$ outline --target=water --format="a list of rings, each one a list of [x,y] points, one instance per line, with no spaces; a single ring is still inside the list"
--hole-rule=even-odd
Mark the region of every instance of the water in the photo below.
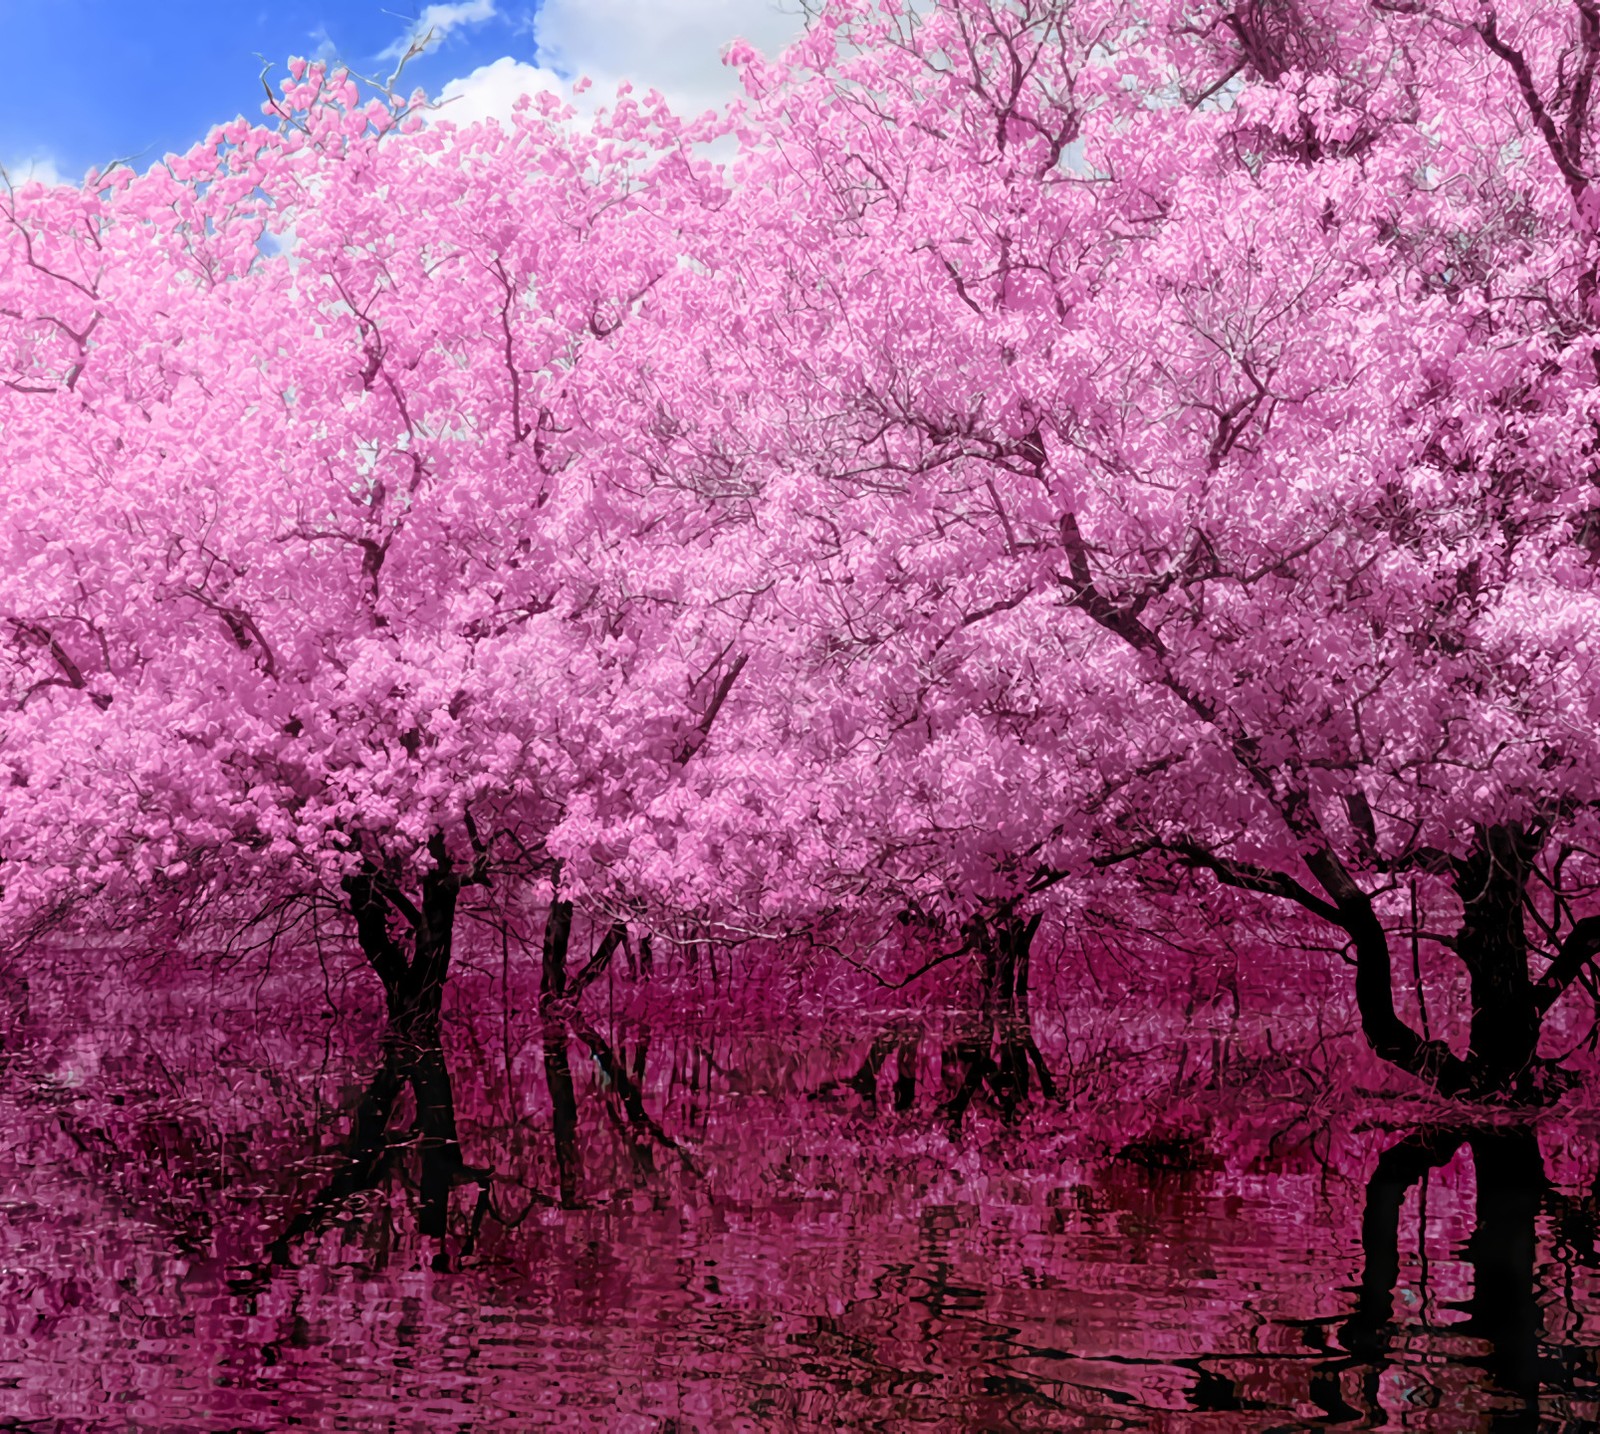
[[[666,1000],[580,1027],[504,1011],[486,982],[448,1025],[443,1052],[385,1048],[371,1020],[329,1020],[292,981],[253,991],[249,1005],[195,981],[151,997],[66,978],[12,997],[0,1099],[0,1428],[37,1430],[962,1429],[1282,1430],[1321,1426],[1435,1430],[1593,1428],[1600,1419],[1600,1271],[1595,1132],[1580,1121],[1407,1127],[1402,1107],[1265,1100],[1244,1089],[1190,1089],[1172,1111],[1063,1088],[1059,1105],[1031,1098],[1009,1122],[981,1096],[955,1132],[940,1107],[960,1083],[943,1021],[792,1014],[771,1025]],[[877,1079],[850,1082],[888,1023]]]

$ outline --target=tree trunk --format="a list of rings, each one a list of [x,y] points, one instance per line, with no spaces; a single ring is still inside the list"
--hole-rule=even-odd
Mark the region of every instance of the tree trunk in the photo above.
[[[1009,915],[990,923],[976,917],[967,932],[982,956],[979,1013],[958,1034],[949,1051],[962,1073],[958,1086],[944,1109],[957,1126],[974,1096],[987,1083],[1005,1119],[1010,1120],[1029,1092],[1031,1070],[1037,1070],[1042,1093],[1053,1098],[1055,1087],[1031,1033],[1028,1006],[1028,979],[1031,945],[1040,923],[1039,914],[1025,919]]]
[[[983,958],[981,996],[982,1009],[985,1015],[996,1021],[1005,1021],[1019,1014],[1026,1019],[1027,1011],[1029,964],[1031,944],[1041,920],[1037,914],[1027,919],[1007,917],[995,923],[983,923],[978,930],[977,944]]]
[[[543,1050],[546,1079],[552,1105],[552,1130],[555,1150],[560,1204],[565,1209],[576,1208],[578,1193],[579,1160],[577,1139],[578,1123],[576,1097],[568,1054],[569,1033],[565,1022],[547,1016],[543,1024]]]
[[[879,1075],[890,1056],[901,1042],[901,1035],[895,1027],[890,1027],[879,1034],[873,1041],[857,1073],[842,1083],[854,1089],[865,1102],[876,1103]]]
[[[384,1044],[382,1062],[353,1115],[345,1155],[326,1182],[268,1250],[274,1263],[287,1263],[297,1240],[325,1229],[352,1195],[380,1187],[396,1162],[414,1147],[419,1158],[418,1232],[439,1243],[432,1265],[441,1272],[451,1267],[447,1243],[450,1194],[457,1185],[475,1183],[480,1191],[470,1233],[460,1253],[468,1254],[487,1205],[491,1171],[465,1164],[458,1137],[451,1079],[441,1046],[434,1040],[391,1032]],[[390,1128],[400,1091],[409,1083],[417,1109],[412,1132],[403,1138],[391,1135]]]
[[[460,887],[442,838],[436,836],[429,845],[436,866],[423,880],[420,919],[415,929],[409,978],[397,1008],[391,1001],[391,1018],[402,1029],[416,1036],[437,1037],[444,988],[452,952],[454,922]]]
[[[1528,948],[1523,911],[1527,883],[1541,842],[1515,826],[1478,827],[1470,854],[1455,863],[1454,886],[1464,910],[1455,948],[1470,977],[1471,1021],[1468,1063],[1473,1088],[1485,1093],[1508,1090],[1532,1063],[1539,1036],[1540,1014],[1528,968]]]
[[[1380,1382],[1400,1330],[1394,1317],[1394,1294],[1400,1271],[1399,1222],[1407,1193],[1429,1170],[1450,1163],[1464,1143],[1471,1147],[1476,1191],[1476,1216],[1464,1254],[1473,1271],[1472,1296],[1457,1307],[1468,1318],[1445,1326],[1452,1337],[1471,1336],[1484,1340],[1491,1350],[1483,1363],[1497,1385],[1520,1400],[1521,1415],[1508,1413],[1503,1427],[1534,1428],[1538,1423],[1541,1315],[1536,1284],[1536,1221],[1548,1186],[1536,1138],[1531,1128],[1426,1129],[1412,1133],[1384,1152],[1368,1184],[1362,1226],[1364,1264],[1356,1310],[1340,1329],[1340,1342],[1350,1355],[1348,1365],[1360,1369],[1365,1410],[1353,1410],[1341,1397],[1337,1379],[1327,1380],[1312,1395],[1332,1419],[1351,1422],[1382,1413]]]
[[[1535,1132],[1526,1126],[1474,1130],[1469,1137],[1474,1163],[1476,1191],[1475,1227],[1463,1253],[1474,1271],[1472,1298],[1466,1303],[1467,1320],[1452,1327],[1451,1333],[1487,1340],[1492,1352],[1486,1366],[1496,1382],[1522,1402],[1524,1419],[1502,1427],[1538,1428],[1542,1317],[1536,1282],[1537,1219],[1549,1186]]]
[[[1356,965],[1355,984],[1358,1010],[1365,1038],[1376,1055],[1448,1095],[1460,1094],[1472,1085],[1471,1071],[1442,1041],[1426,1040],[1397,1015],[1394,1002],[1391,953],[1387,934],[1372,906],[1371,900],[1332,851],[1326,849],[1306,855],[1306,866],[1336,905],[1331,916],[1350,938]]]
[[[460,1145],[453,1099],[453,1086],[441,1045],[431,1043],[411,1046],[407,1070],[416,1105],[415,1127],[419,1135],[418,1230],[439,1243],[432,1267],[441,1273],[451,1268],[447,1244],[450,1198],[454,1187],[471,1181],[480,1188],[471,1231],[460,1253],[469,1255],[489,1196],[489,1172],[466,1166]]]
[[[920,1043],[918,1033],[914,1029],[903,1036],[896,1055],[896,1071],[893,1104],[897,1113],[909,1110],[915,1101],[916,1091],[918,1050]]]
[[[567,984],[566,966],[573,911],[572,902],[553,899],[548,912],[542,945],[540,1006],[543,1011],[565,996]]]
[[[693,1162],[677,1141],[670,1137],[645,1109],[643,1091],[607,1041],[582,1018],[580,1013],[572,1017],[572,1030],[588,1048],[621,1106],[628,1128],[647,1136],[657,1144],[674,1152],[685,1169],[694,1170]]]
[[[412,904],[389,877],[369,862],[342,882],[356,925],[359,944],[384,988],[391,1029],[421,1043],[437,1040],[443,993],[452,953],[453,928],[461,884],[442,837],[436,835],[428,845],[435,866],[422,880],[419,902]],[[391,925],[409,926],[409,941],[395,935]]]
[[[382,1062],[353,1113],[345,1154],[322,1188],[290,1222],[268,1249],[268,1258],[275,1264],[288,1264],[294,1243],[308,1233],[320,1231],[331,1216],[351,1195],[375,1188],[384,1177],[393,1151],[387,1134],[393,1111],[406,1080],[405,1055],[400,1044],[391,1038],[384,1043]]]

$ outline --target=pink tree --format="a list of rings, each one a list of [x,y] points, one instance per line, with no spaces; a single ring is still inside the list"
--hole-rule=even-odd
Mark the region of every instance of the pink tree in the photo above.
[[[354,925],[398,1012],[435,1009],[458,904],[559,872],[553,956],[577,894],[619,915],[643,900],[722,910],[754,930],[911,910],[962,929],[1009,1000],[1040,903],[1140,896],[1187,920],[1210,883],[1276,902],[1349,945],[1365,1033],[1378,1054],[1445,1091],[1507,1089],[1529,1072],[1545,1015],[1599,950],[1591,634],[1596,616],[1594,106],[1600,15],[1592,6],[1182,4],[1163,18],[1125,0],[948,0],[930,9],[838,0],[779,66],[738,55],[754,100],[727,178],[691,158],[696,131],[627,100],[589,133],[538,104],[508,129],[414,131],[405,103],[362,105],[346,79],[297,70],[276,132],[237,125],[163,168],[11,197],[2,284],[5,616],[15,716],[6,729],[2,915],[18,941],[55,921],[122,922],[134,905],[273,922],[334,909]],[[1469,973],[1473,1031],[1460,1054],[1398,1014],[1389,943],[1411,925],[1411,887]]]
[[[19,945],[65,923],[95,932],[152,921],[151,943],[225,925],[260,940],[304,939],[326,919],[356,934],[401,1023],[435,1018],[461,904],[503,920],[536,879],[553,883],[556,934],[567,929],[556,836],[575,803],[617,801],[637,763],[675,771],[704,712],[726,636],[684,600],[686,497],[631,469],[608,416],[625,330],[651,325],[652,292],[671,290],[680,239],[721,189],[662,106],[625,99],[585,130],[550,96],[524,106],[509,126],[423,125],[418,97],[362,99],[350,77],[296,61],[264,128],[237,121],[143,175],[113,169],[76,188],[26,185],[0,202],[1,620],[8,694],[0,832],[4,936]]]
[[[1379,1055],[1445,1091],[1506,1089],[1529,1072],[1544,1015],[1600,950],[1600,917],[1587,916],[1598,758],[1593,723],[1595,349],[1592,130],[1600,22],[1588,4],[1480,10],[1349,5],[1319,18],[1290,6],[1183,6],[1161,27],[1139,6],[951,0],[925,13],[863,2],[834,4],[780,67],[746,56],[746,82],[759,98],[710,278],[731,344],[702,352],[725,402],[685,401],[673,429],[731,461],[786,550],[768,595],[772,660],[791,663],[782,725],[801,745],[784,759],[859,794],[808,873],[779,823],[773,867],[818,892],[871,865],[859,853],[920,847],[920,877],[958,910],[1011,918],[1044,888],[1135,864],[1149,893],[1198,877],[1286,903],[1349,943],[1365,1035]],[[1408,926],[1411,881],[1470,976],[1473,1029],[1464,1055],[1418,1031],[1396,1011],[1389,942]],[[770,809],[794,783],[746,760],[749,810]]]

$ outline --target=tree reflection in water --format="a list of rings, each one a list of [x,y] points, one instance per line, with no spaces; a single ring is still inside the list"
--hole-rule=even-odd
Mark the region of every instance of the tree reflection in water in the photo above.
[[[1349,1357],[1326,1364],[1313,1382],[1313,1398],[1331,1420],[1381,1421],[1385,1412],[1380,1390],[1382,1374],[1391,1366],[1393,1345],[1406,1329],[1395,1318],[1394,1303],[1401,1272],[1400,1231],[1405,1198],[1432,1171],[1451,1162],[1464,1145],[1471,1150],[1476,1195],[1474,1227],[1460,1252],[1472,1273],[1471,1296],[1446,1308],[1465,1317],[1446,1324],[1415,1326],[1483,1341],[1485,1354],[1464,1356],[1464,1362],[1480,1364],[1492,1386],[1508,1399],[1494,1421],[1497,1428],[1537,1428],[1541,1369],[1540,1341],[1542,1318],[1536,1292],[1537,1217],[1549,1188],[1535,1133],[1527,1127],[1495,1126],[1477,1129],[1428,1127],[1412,1132],[1382,1152],[1367,1186],[1361,1229],[1363,1264],[1355,1311],[1339,1325],[1339,1340]],[[1437,1407],[1443,1402],[1439,1390],[1423,1380],[1419,1403]],[[1345,1374],[1357,1374],[1359,1394],[1347,1401]]]
[[[77,1037],[41,1039],[6,1070],[3,1166],[9,1217],[0,1236],[0,1421],[125,1419],[142,1428],[502,1428],[508,1419],[597,1428],[1028,1427],[1264,1430],[1317,1426],[1454,1430],[1588,1426],[1599,1415],[1591,1325],[1600,1314],[1595,1197],[1550,1179],[1532,1126],[1512,1123],[1418,1128],[1375,1145],[1355,1132],[1267,1156],[1222,1131],[1183,1142],[1118,1138],[1116,1116],[1088,1141],[1096,1116],[950,1069],[949,1049],[968,1033],[896,1017],[869,1028],[719,1029],[659,1013],[607,1029],[557,1005],[503,1033],[458,1017],[443,1032],[380,1036],[375,1069],[334,1108],[318,1097],[311,1043],[272,1046],[260,1033],[188,1049],[146,1024],[103,1046],[93,1079],[67,1083]],[[952,1143],[951,1091],[967,1091],[964,1123]],[[341,1130],[335,1150],[312,1153],[331,1121]]]
[[[414,1153],[417,1167],[414,1183],[417,1231],[438,1246],[431,1262],[433,1270],[446,1273],[452,1266],[447,1230],[451,1191],[459,1185],[470,1184],[478,1190],[469,1230],[460,1247],[460,1257],[470,1257],[489,1201],[491,1172],[465,1163],[458,1138],[452,1082],[437,1028],[418,1033],[392,1032],[385,1038],[381,1065],[353,1113],[348,1148],[343,1160],[269,1249],[272,1263],[287,1264],[298,1241],[325,1228],[355,1195],[377,1189],[400,1167],[405,1154]],[[391,1131],[397,1100],[406,1086],[413,1094],[415,1114],[411,1128],[397,1135]]]

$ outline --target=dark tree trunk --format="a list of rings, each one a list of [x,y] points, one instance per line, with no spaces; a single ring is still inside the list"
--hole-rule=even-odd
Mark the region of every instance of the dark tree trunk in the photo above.
[[[824,1082],[815,1093],[819,1097],[842,1088],[852,1089],[863,1101],[876,1104],[881,1076],[892,1056],[895,1061],[895,1076],[893,1086],[893,1106],[896,1111],[908,1110],[914,1102],[916,1089],[916,1064],[920,1041],[917,1029],[898,1021],[886,1028],[873,1040],[855,1074],[843,1080]]]
[[[442,840],[436,836],[429,846],[436,867],[423,879],[420,918],[416,926],[409,979],[397,1008],[391,1000],[391,1012],[400,1027],[415,1034],[437,1034],[444,989],[452,952],[454,921],[461,886]]]
[[[896,1112],[904,1112],[911,1108],[915,1100],[917,1076],[917,1061],[920,1042],[915,1030],[904,1035],[897,1051],[893,1104]]]
[[[344,879],[342,885],[349,899],[361,949],[378,976],[393,1009],[396,993],[404,988],[409,966],[400,945],[389,930],[390,906],[379,893],[377,874],[369,866]]]
[[[1458,1058],[1445,1042],[1418,1033],[1395,1010],[1390,940],[1369,896],[1331,847],[1310,850],[1302,860],[1328,899],[1316,895],[1289,874],[1222,857],[1192,842],[1178,848],[1185,863],[1212,871],[1224,885],[1288,899],[1346,933],[1355,964],[1355,992],[1363,1034],[1375,1055],[1448,1095],[1505,1093],[1519,1088],[1534,1062],[1542,1015],[1600,952],[1600,919],[1576,921],[1555,959],[1537,983],[1530,980],[1523,914],[1528,884],[1545,837],[1539,832],[1509,825],[1477,828],[1471,853],[1456,860],[1434,849],[1425,852],[1427,870],[1450,875],[1463,908],[1462,926],[1453,944],[1471,977],[1472,1021],[1468,1056]],[[1364,800],[1350,800],[1358,829],[1364,812],[1370,850],[1376,841]]]
[[[982,1004],[985,1015],[997,1021],[1004,1021],[1020,1014],[1025,1018],[1027,1013],[1029,951],[1041,918],[1037,914],[1026,920],[1010,917],[983,926],[978,935],[978,946],[983,958]]]
[[[1382,1153],[1367,1186],[1361,1230],[1363,1269],[1356,1310],[1341,1330],[1341,1343],[1353,1354],[1381,1365],[1392,1341],[1394,1292],[1400,1272],[1399,1221],[1407,1193],[1428,1171],[1450,1162],[1465,1139],[1464,1132],[1431,1129],[1412,1133]]]
[[[543,1049],[546,1078],[552,1106],[552,1123],[560,1203],[563,1208],[571,1209],[577,1205],[579,1166],[577,1137],[578,1123],[576,1097],[568,1055],[569,1030],[562,1020],[546,1017],[543,1026]]]
[[[600,942],[591,959],[575,976],[568,979],[563,972],[563,999],[574,1003],[583,992],[607,970],[617,949],[631,949],[625,924],[621,922],[614,922]],[[570,949],[570,934],[567,942]],[[570,929],[570,911],[568,919]]]
[[[1338,921],[1351,939],[1356,961],[1356,996],[1364,1033],[1375,1054],[1449,1095],[1503,1093],[1514,1089],[1534,1062],[1543,1011],[1555,995],[1530,979],[1524,913],[1527,887],[1543,837],[1508,825],[1477,828],[1469,855],[1450,862],[1448,867],[1463,913],[1454,948],[1469,974],[1471,1011],[1469,1049],[1465,1059],[1455,1056],[1442,1041],[1424,1039],[1395,1013],[1389,941],[1370,901],[1329,852],[1316,853],[1307,858],[1308,867],[1338,905]],[[1591,948],[1579,941],[1569,966],[1587,957]],[[1559,975],[1571,980],[1564,965]]]
[[[443,994],[452,952],[454,922],[461,884],[442,837],[436,835],[428,845],[435,866],[422,880],[419,900],[414,904],[385,873],[368,863],[342,881],[356,925],[359,945],[384,987],[391,1029],[422,1045],[437,1040]],[[408,928],[407,937],[396,936],[395,926]]]
[[[1488,1370],[1501,1388],[1519,1397],[1523,1417],[1499,1427],[1539,1428],[1540,1338],[1544,1326],[1536,1288],[1537,1219],[1548,1184],[1535,1132],[1529,1127],[1502,1127],[1475,1131],[1469,1137],[1474,1163],[1477,1198],[1474,1230],[1465,1248],[1466,1260],[1474,1269],[1473,1294],[1466,1307],[1468,1319],[1450,1332],[1485,1339],[1491,1346]]]
[[[287,1263],[297,1240],[325,1229],[349,1197],[382,1185],[396,1161],[414,1148],[418,1157],[418,1231],[439,1243],[432,1265],[441,1271],[450,1267],[447,1243],[450,1193],[456,1186],[471,1182],[479,1187],[478,1201],[462,1254],[469,1253],[488,1201],[491,1172],[465,1164],[458,1138],[451,1080],[442,1048],[436,1041],[391,1033],[384,1045],[382,1063],[354,1113],[345,1157],[331,1176],[268,1250],[273,1263]],[[408,1136],[392,1137],[389,1130],[398,1096],[406,1083],[412,1088],[416,1109],[413,1131]]]
[[[1542,840],[1510,825],[1477,829],[1471,853],[1455,863],[1454,886],[1464,910],[1456,940],[1458,953],[1470,977],[1471,1020],[1468,1062],[1472,1087],[1485,1093],[1508,1090],[1532,1063],[1539,1036],[1541,1014],[1528,968],[1528,946],[1524,920],[1526,889]]]
[[[447,1242],[450,1194],[457,1185],[476,1181],[480,1192],[470,1231],[461,1253],[470,1254],[487,1204],[489,1189],[488,1172],[466,1166],[460,1146],[453,1100],[453,1087],[441,1045],[431,1043],[412,1047],[407,1072],[416,1104],[416,1124],[420,1162],[418,1226],[421,1233],[438,1241],[439,1249],[433,1260],[435,1270],[446,1271],[450,1266]]]
[[[1371,898],[1358,884],[1332,850],[1323,849],[1305,857],[1307,867],[1334,903],[1333,909],[1313,907],[1344,930],[1350,941],[1356,964],[1355,981],[1357,1004],[1364,1037],[1377,1056],[1422,1080],[1445,1094],[1457,1094],[1470,1087],[1470,1072],[1443,1041],[1427,1040],[1398,1016],[1394,1002],[1391,952],[1387,933],[1373,908]]]
[[[345,1156],[330,1177],[300,1213],[294,1217],[268,1251],[268,1258],[275,1264],[288,1264],[294,1243],[307,1234],[319,1231],[348,1197],[375,1188],[384,1177],[392,1154],[388,1129],[396,1102],[405,1084],[405,1055],[396,1041],[385,1041],[382,1061],[353,1115]]]
[[[990,923],[976,917],[966,932],[981,956],[979,1012],[959,1030],[949,1050],[960,1073],[959,1082],[945,1109],[953,1123],[958,1125],[975,1094],[987,1083],[1005,1119],[1011,1119],[1029,1091],[1032,1071],[1036,1070],[1044,1095],[1054,1097],[1054,1084],[1032,1035],[1028,1003],[1028,983],[1031,945],[1040,924],[1039,914],[1025,919],[1009,915]]]
[[[880,1073],[899,1043],[901,1035],[892,1027],[883,1031],[874,1039],[857,1072],[844,1083],[853,1089],[865,1102],[876,1102]]]
[[[567,986],[567,959],[573,912],[572,902],[553,899],[549,909],[542,944],[540,1007],[545,1011],[554,1002],[565,997]]]
[[[587,1047],[621,1105],[626,1122],[632,1129],[647,1135],[659,1145],[678,1153],[686,1168],[692,1168],[689,1158],[678,1145],[646,1111],[642,1088],[610,1045],[596,1030],[578,1014],[573,1017],[573,1031]]]

